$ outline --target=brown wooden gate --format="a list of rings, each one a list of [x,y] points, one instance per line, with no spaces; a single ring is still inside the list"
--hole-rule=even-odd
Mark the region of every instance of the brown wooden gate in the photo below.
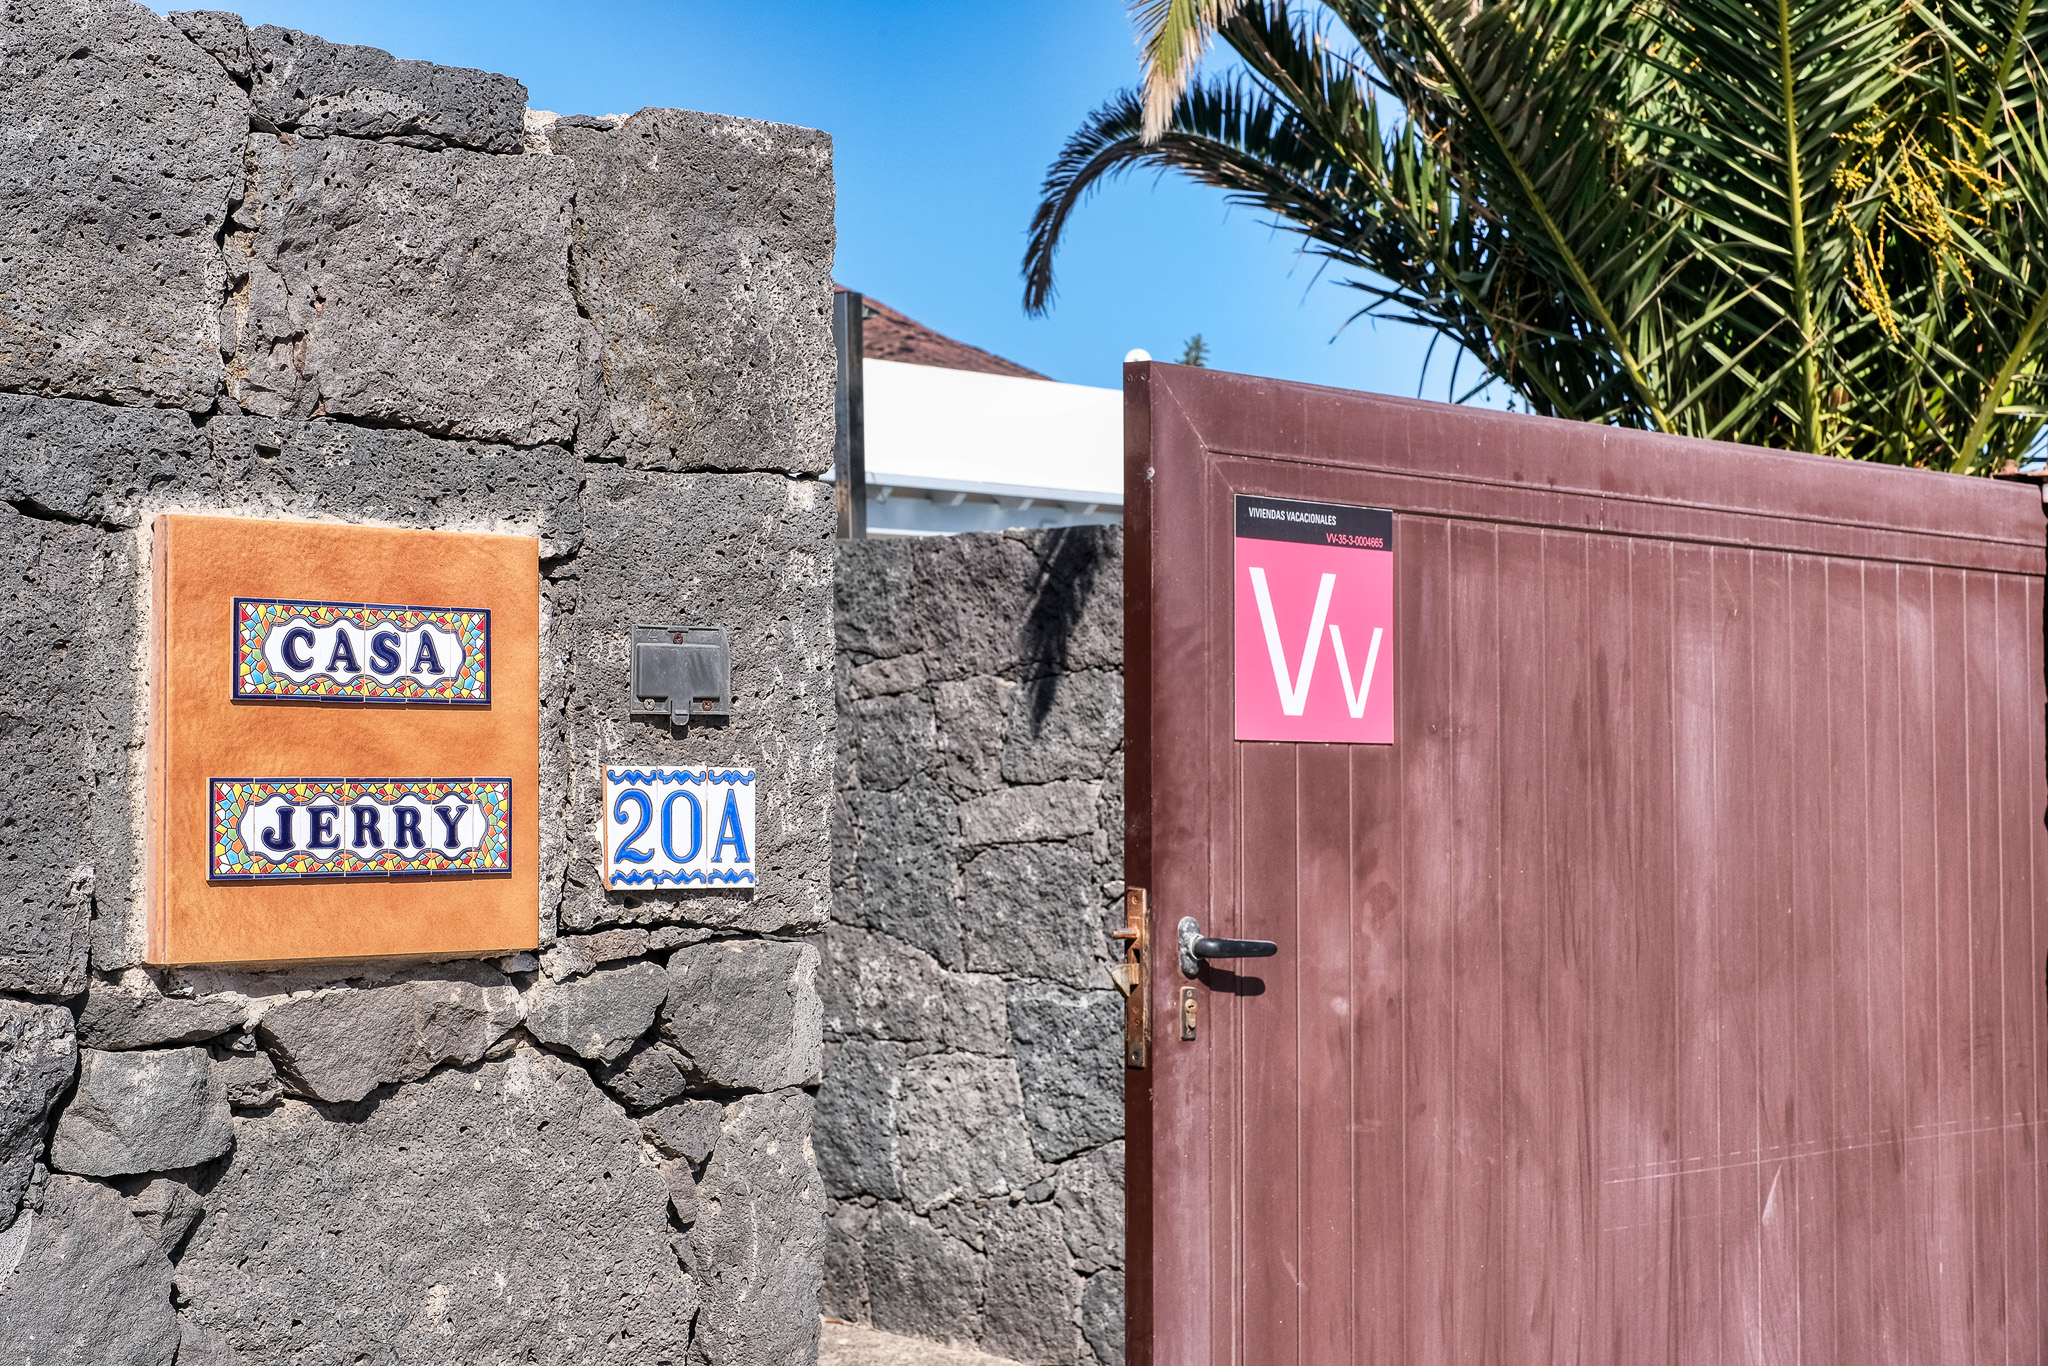
[[[1151,1066],[1129,1073],[1131,1362],[1167,1366],[1495,1363],[2032,1363],[2044,1359],[2041,1115],[2048,1088],[2042,505],[2036,489],[1150,365],[1126,369],[1129,881],[1151,891]],[[1232,504],[1241,492],[1393,509],[1395,742],[1384,746],[1232,740]],[[1278,958],[1203,968],[1194,1041],[1182,1042],[1170,933],[1185,914],[1209,933],[1277,940]]]

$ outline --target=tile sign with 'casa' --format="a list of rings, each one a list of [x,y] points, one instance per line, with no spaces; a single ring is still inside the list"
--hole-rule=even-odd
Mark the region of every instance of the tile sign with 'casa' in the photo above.
[[[160,963],[234,963],[502,951],[535,947],[538,933],[538,541],[530,538],[165,514],[152,527],[153,604],[147,879],[149,961]]]
[[[406,702],[482,705],[490,702],[490,613],[484,609],[244,598],[234,598],[234,696],[238,699],[297,699],[331,701]]]
[[[750,887],[756,885],[755,771],[720,767],[638,767],[606,766],[603,772],[604,820],[603,828],[604,887],[616,890],[669,887]]]
[[[1235,738],[1242,740],[1390,744],[1394,739],[1393,513],[1377,508],[1240,495],[1235,498],[1234,611]]]

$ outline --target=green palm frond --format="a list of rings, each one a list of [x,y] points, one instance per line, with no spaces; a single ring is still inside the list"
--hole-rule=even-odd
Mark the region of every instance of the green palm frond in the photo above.
[[[1244,5],[1246,0],[1132,0],[1131,11],[1143,57],[1144,141],[1156,142],[1163,133],[1171,113],[1220,26]]]
[[[2032,453],[2048,418],[2048,80],[2048,0],[1383,0],[1140,0],[1133,8],[1146,58],[1144,86],[1096,110],[1049,171],[1025,260],[1027,308],[1049,306],[1056,250],[1076,206],[1101,181],[1138,165],[1181,172],[1273,216],[1344,273],[1369,314],[1432,328],[1539,412],[1851,456],[1986,472]],[[1212,38],[1234,52],[1242,72],[1218,81],[1192,75]]]

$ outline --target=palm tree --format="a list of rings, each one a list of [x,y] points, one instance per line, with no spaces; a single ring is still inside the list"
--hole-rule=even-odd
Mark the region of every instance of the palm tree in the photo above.
[[[1100,180],[1138,166],[1175,169],[1279,218],[1365,296],[1361,314],[1421,324],[1459,348],[1537,413],[1862,458],[1989,473],[2027,455],[2048,416],[2042,385],[2048,330],[2048,139],[2038,49],[2048,34],[2048,4],[2008,0],[1323,0],[1139,0],[1146,84],[1109,100],[1072,136],[1048,173],[1025,259],[1027,310],[1050,306],[1055,250],[1076,206]],[[1195,68],[1212,36],[1237,55],[1240,71],[1201,77]]]

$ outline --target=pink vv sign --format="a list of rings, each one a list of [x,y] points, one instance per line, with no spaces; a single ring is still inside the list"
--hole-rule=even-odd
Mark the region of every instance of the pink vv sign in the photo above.
[[[1394,649],[1392,513],[1382,509],[1241,495],[1236,498],[1234,587],[1235,737],[1240,740],[1392,744]]]

